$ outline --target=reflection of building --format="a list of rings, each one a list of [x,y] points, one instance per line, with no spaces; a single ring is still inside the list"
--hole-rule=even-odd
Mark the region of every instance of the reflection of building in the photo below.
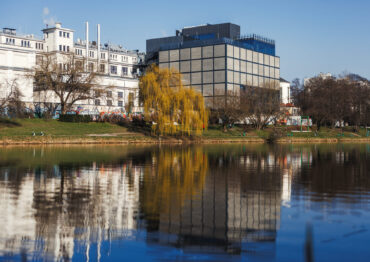
[[[228,91],[238,93],[244,85],[259,87],[270,86],[277,89],[279,86],[280,70],[280,58],[275,55],[275,42],[266,38],[255,35],[241,36],[240,31],[240,26],[232,23],[225,23],[223,24],[205,25],[190,27],[186,27],[181,30],[176,32],[176,36],[152,39],[147,40],[146,48],[147,50],[147,59],[149,63],[153,62],[158,63],[160,68],[174,68],[182,73],[184,85],[191,86],[203,94],[207,105],[212,106],[214,96],[226,96]]]
[[[159,214],[159,231],[173,236],[164,235],[157,240],[161,243],[179,245],[184,249],[193,251],[198,249],[208,252],[229,252],[240,254],[243,242],[274,242],[280,214],[280,193],[264,183],[270,183],[268,176],[261,173],[241,174],[242,167],[235,163],[235,167],[227,166],[226,159],[220,159],[216,162],[222,162],[224,166],[220,167],[213,166],[212,174],[208,174],[203,187],[199,192],[186,198],[181,208],[171,205],[165,210]],[[279,183],[279,178],[277,177],[275,182]],[[250,164],[244,162],[246,167]]]
[[[118,167],[113,167],[94,164],[91,168],[66,172],[56,165],[53,169],[53,177],[48,176],[47,172],[39,174],[33,173],[29,176],[23,177],[19,190],[15,193],[6,183],[0,183],[0,193],[2,197],[0,208],[5,212],[7,216],[0,216],[0,222],[3,229],[0,233],[0,256],[4,256],[4,251],[8,254],[18,254],[24,252],[28,255],[34,256],[38,254],[48,260],[60,261],[62,259],[69,259],[73,258],[76,241],[79,247],[84,246],[87,260],[91,256],[100,258],[100,244],[104,241],[114,239],[123,235],[130,235],[137,226],[135,217],[138,209],[140,169],[128,163]],[[90,250],[90,243],[97,243],[96,254],[92,254]],[[16,197],[12,196],[16,193]]]

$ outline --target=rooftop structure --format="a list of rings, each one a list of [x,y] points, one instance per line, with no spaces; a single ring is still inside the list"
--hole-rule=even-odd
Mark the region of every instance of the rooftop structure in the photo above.
[[[255,34],[248,35],[244,36],[240,34],[240,26],[232,23],[224,23],[222,24],[210,24],[184,28],[176,31],[176,35],[171,37],[157,38],[147,40],[146,44],[146,63],[157,63],[160,68],[174,68],[182,73],[184,86],[190,86],[202,93],[208,106],[213,108],[215,96],[227,96],[230,92],[237,93],[246,86],[263,87],[270,87],[279,90],[280,68],[280,58],[275,55],[275,41]]]

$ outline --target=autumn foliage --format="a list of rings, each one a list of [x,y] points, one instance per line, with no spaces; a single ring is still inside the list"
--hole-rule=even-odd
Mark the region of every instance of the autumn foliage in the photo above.
[[[152,130],[155,135],[182,135],[201,134],[202,130],[207,127],[208,117],[208,113],[205,107],[203,96],[198,92],[191,88],[184,87],[181,80],[182,76],[179,72],[173,69],[161,69],[156,66],[150,66],[140,80],[140,98],[143,104],[145,115],[145,119],[152,122]]]

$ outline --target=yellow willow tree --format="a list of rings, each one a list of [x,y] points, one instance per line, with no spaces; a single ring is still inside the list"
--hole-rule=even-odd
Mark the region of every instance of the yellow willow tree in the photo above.
[[[173,135],[180,134],[182,135],[201,134],[202,130],[207,127],[208,119],[208,112],[205,107],[203,96],[191,88],[184,87],[182,83],[182,77],[180,73],[173,69],[161,69],[156,66],[150,66],[140,80],[140,98],[143,103],[145,114],[145,118],[153,122],[152,130],[155,134],[162,135]]]

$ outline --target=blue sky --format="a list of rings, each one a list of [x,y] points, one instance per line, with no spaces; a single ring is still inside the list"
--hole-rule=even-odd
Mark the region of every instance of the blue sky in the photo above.
[[[66,0],[61,1],[27,0],[18,0],[10,1],[1,1],[0,14],[0,27],[13,27],[23,33],[40,35],[45,22],[61,21],[65,27],[76,29],[76,37],[84,38],[84,22],[89,21],[91,35],[96,36],[96,24],[101,23],[102,41],[120,44],[129,49],[139,49],[145,52],[145,39],[173,35],[177,29],[187,26],[211,23],[232,22],[240,25],[242,34],[256,33],[274,39],[276,43],[277,55],[281,57],[281,76],[289,80],[297,77],[301,78],[315,75],[321,72],[330,72],[336,74],[347,72],[357,73],[370,79],[370,1],[363,0],[234,0],[225,1],[209,0],[163,1],[159,0],[149,1],[102,0],[98,1]]]

